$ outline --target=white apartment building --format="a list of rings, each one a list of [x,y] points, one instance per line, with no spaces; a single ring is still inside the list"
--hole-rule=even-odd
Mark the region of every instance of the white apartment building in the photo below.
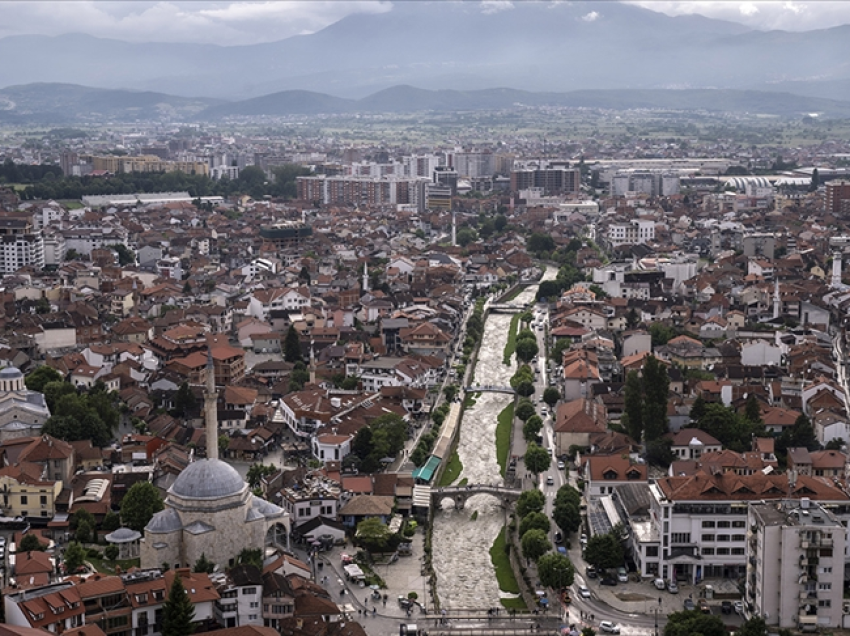
[[[763,617],[768,626],[805,631],[842,627],[843,602],[845,526],[832,512],[806,498],[750,504],[748,516],[748,557],[745,600],[750,615]]]
[[[44,245],[42,232],[34,228],[31,220],[26,218],[10,218],[0,219],[0,273],[14,273],[23,267],[30,266],[40,271],[44,266]]]
[[[615,247],[626,244],[644,244],[655,239],[655,220],[633,219],[626,223],[614,223],[608,226],[607,233],[607,239],[611,247]]]

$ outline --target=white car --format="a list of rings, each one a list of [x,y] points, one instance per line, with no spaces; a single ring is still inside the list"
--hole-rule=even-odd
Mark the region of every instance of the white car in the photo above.
[[[620,634],[620,626],[611,621],[604,620],[600,622],[600,628],[602,632],[612,634]]]
[[[579,595],[583,598],[590,598],[591,594],[589,588],[585,585],[579,585],[578,588]]]
[[[733,605],[734,607],[735,612],[740,615],[743,615],[744,611],[744,606],[742,601],[735,601]]]
[[[653,582],[654,587],[658,590],[662,590],[661,591],[665,590],[667,586],[665,580],[661,578],[656,578]]]
[[[565,464],[563,461],[559,460],[557,464],[557,468],[560,470],[564,470],[565,468]]]

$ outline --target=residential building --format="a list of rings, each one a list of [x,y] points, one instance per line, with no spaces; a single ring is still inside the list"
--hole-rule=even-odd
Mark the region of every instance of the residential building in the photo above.
[[[30,218],[3,217],[0,221],[0,273],[8,274],[13,273],[24,267],[31,267],[39,271],[44,267],[45,262],[44,245],[42,231],[35,228]]]

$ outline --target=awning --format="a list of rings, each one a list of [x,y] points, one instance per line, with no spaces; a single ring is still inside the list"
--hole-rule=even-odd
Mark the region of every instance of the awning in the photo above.
[[[435,472],[441,462],[440,458],[432,455],[423,466],[414,470],[412,474],[413,478],[421,480],[430,483],[433,478]]]

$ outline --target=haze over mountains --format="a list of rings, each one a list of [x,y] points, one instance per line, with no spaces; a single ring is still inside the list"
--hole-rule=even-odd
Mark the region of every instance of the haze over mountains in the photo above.
[[[211,116],[255,109],[253,114],[268,114],[322,102],[318,112],[336,112],[355,107],[352,102],[400,85],[462,92],[418,95],[397,90],[394,98],[442,104],[455,100],[480,103],[486,98],[504,102],[506,95],[469,92],[505,86],[513,90],[554,93],[606,89],[717,88],[795,93],[804,96],[850,101],[850,26],[801,33],[752,31],[741,25],[697,16],[671,17],[631,5],[615,3],[578,3],[518,2],[512,9],[485,13],[479,3],[428,2],[396,2],[391,11],[379,14],[353,14],[314,34],[298,36],[271,43],[232,47],[192,44],[136,44],[72,34],[52,38],[44,36],[17,36],[0,39],[0,59],[20,61],[0,66],[0,86],[58,82],[107,89],[126,89],[167,94],[161,97],[146,96],[147,108],[192,114],[212,105]],[[844,110],[844,104],[783,98],[792,110]],[[24,110],[5,90],[5,120]],[[263,97],[236,109],[213,105],[214,100],[239,101]],[[365,110],[376,110],[373,97],[358,103]],[[636,99],[654,101],[644,90],[630,93]],[[507,98],[528,103],[533,97],[518,93]],[[294,90],[324,94],[319,97]]]

